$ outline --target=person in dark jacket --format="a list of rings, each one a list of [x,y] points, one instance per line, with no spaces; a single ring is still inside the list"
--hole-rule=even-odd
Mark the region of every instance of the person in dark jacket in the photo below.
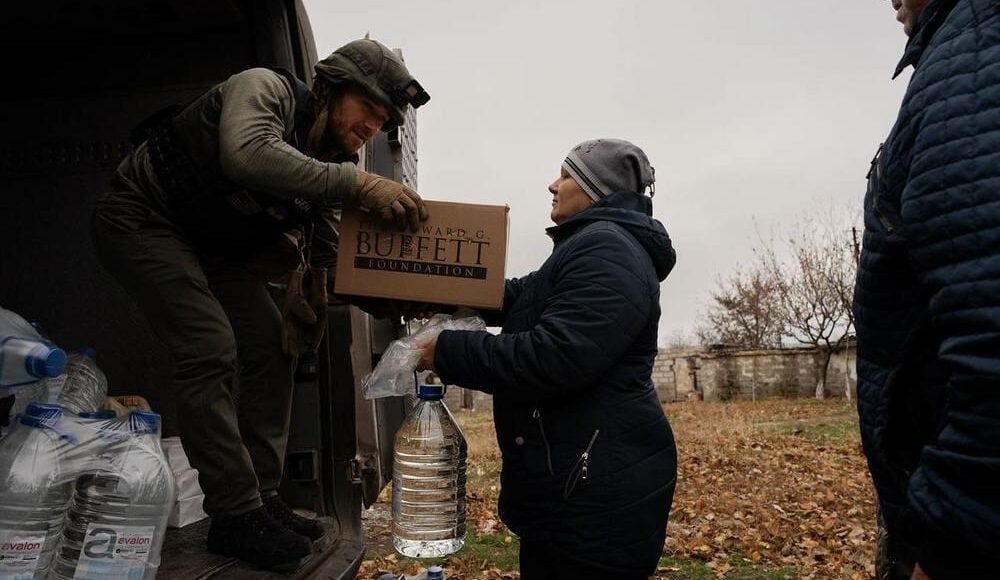
[[[675,264],[675,253],[663,225],[651,217],[652,199],[643,193],[654,184],[654,172],[642,150],[627,141],[602,139],[581,143],[568,154],[558,179],[548,187],[553,196],[551,218],[557,225],[547,230],[555,249],[538,271],[506,282],[504,305],[501,312],[483,313],[489,325],[503,325],[502,333],[445,331],[424,349],[421,366],[435,370],[445,383],[479,390],[494,395],[494,420],[503,459],[499,516],[521,539],[521,571],[524,578],[644,578],[653,573],[661,555],[676,476],[676,454],[672,433],[650,378],[657,349],[660,285]]]
[[[854,302],[858,344],[858,401],[863,444],[888,533],[888,578],[951,579],[1000,578],[1000,360],[1000,4],[993,0],[892,0],[898,18],[910,38],[896,75],[912,64],[915,69],[893,129],[872,164],[865,202],[865,232]]]

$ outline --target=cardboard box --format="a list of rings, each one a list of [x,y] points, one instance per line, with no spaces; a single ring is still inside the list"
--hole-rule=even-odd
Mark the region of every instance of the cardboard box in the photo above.
[[[376,222],[371,214],[358,210],[345,210],[342,216],[335,288],[336,294],[395,299],[407,301],[466,306],[476,308],[499,309],[503,303],[508,228],[508,206],[500,206],[433,201],[425,201],[431,217],[416,232],[398,231],[387,225]]]

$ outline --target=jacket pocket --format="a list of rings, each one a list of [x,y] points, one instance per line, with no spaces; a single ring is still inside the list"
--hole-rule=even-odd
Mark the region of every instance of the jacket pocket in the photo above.
[[[535,408],[533,411],[532,416],[536,421],[539,429],[540,434],[545,450],[547,468],[550,476],[554,476],[555,474],[553,466],[551,448],[546,434],[542,417],[539,409]]]
[[[568,476],[564,486],[563,495],[563,499],[569,499],[580,480],[586,481],[589,476],[589,460],[591,451],[600,433],[600,429],[595,429],[591,437],[587,446],[575,463]]]

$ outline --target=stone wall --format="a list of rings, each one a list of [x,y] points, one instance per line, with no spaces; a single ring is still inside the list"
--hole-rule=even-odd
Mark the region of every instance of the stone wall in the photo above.
[[[654,363],[653,378],[662,402],[668,402],[691,399],[722,400],[738,398],[795,397],[813,397],[819,377],[822,355],[818,350],[810,348],[798,348],[767,350],[743,350],[726,348],[662,349]],[[833,353],[827,373],[826,396],[844,396],[846,388],[850,388],[853,397],[856,389],[855,348],[852,344]]]
[[[654,363],[652,377],[662,403],[695,399],[713,400],[746,399],[774,397],[814,397],[822,354],[811,348],[796,348],[765,350],[744,350],[729,348],[700,348],[661,349]],[[835,352],[831,359],[827,376],[826,396],[842,397],[848,385],[853,397],[856,391],[855,348],[852,344]],[[453,410],[465,409],[492,410],[492,397],[480,392],[449,385],[444,402]]]
[[[446,392],[444,400],[446,404],[453,412],[461,409],[474,410],[492,410],[492,396],[470,389],[465,389],[455,386],[448,386]]]

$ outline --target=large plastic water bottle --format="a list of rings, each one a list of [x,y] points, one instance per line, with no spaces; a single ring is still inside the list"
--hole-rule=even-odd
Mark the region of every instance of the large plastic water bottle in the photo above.
[[[72,444],[63,434],[61,427],[62,411],[57,405],[31,404],[19,418],[19,423],[0,444],[0,578],[8,580],[44,579],[48,573],[56,545],[59,541],[67,502],[72,494],[73,468],[66,464],[66,447]]]
[[[64,375],[50,380],[52,390],[60,405],[68,412],[77,414],[96,411],[101,408],[107,395],[108,387],[107,378],[95,362],[96,354],[92,349],[85,349],[81,352],[71,354],[66,365]]]
[[[105,461],[84,470],[78,478],[50,579],[153,579],[160,565],[160,553],[175,492],[174,480],[160,444],[160,419],[156,413],[135,410],[122,420],[108,421],[97,436],[97,440],[105,440]]]
[[[35,383],[42,379],[58,376],[62,371],[66,361],[66,355],[62,350],[42,338],[34,327],[14,312],[0,308],[0,394],[4,390]]]
[[[421,558],[442,556],[456,552],[464,546],[466,515],[466,475],[467,445],[461,430],[443,401],[444,387],[439,384],[420,384],[417,388],[418,403],[396,433],[394,453],[393,506],[393,538],[395,550],[406,556]]]
[[[5,335],[22,336],[38,336],[38,330],[22,317],[14,312],[0,307],[0,332]]]

